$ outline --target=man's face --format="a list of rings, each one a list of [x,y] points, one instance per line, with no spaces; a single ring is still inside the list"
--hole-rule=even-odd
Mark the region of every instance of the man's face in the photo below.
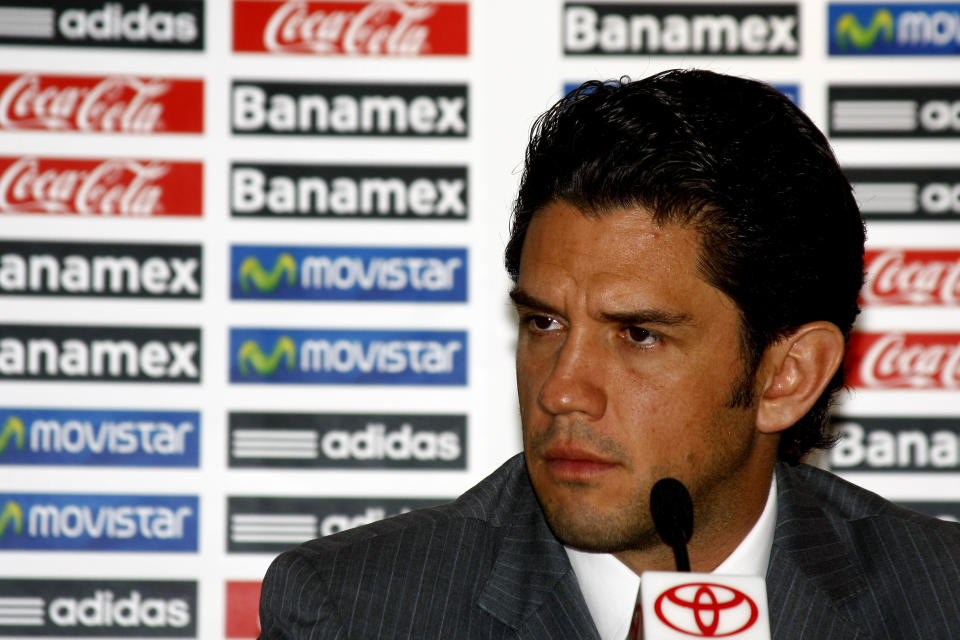
[[[571,205],[553,202],[535,215],[524,240],[517,286],[512,294],[518,310],[517,379],[526,459],[532,482],[553,531],[566,544],[594,551],[622,551],[659,545],[649,514],[650,487],[661,477],[674,477],[687,484],[697,510],[696,536],[725,526],[723,503],[735,501],[746,483],[752,482],[757,459],[768,454],[756,448],[755,408],[734,407],[731,399],[744,374],[741,358],[739,313],[730,298],[703,280],[698,273],[699,234],[691,228],[672,225],[657,227],[644,210],[613,210],[589,219]]]

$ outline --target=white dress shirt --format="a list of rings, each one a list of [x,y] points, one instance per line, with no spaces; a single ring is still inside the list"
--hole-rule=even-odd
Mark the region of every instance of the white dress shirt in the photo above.
[[[640,584],[640,577],[611,554],[580,551],[564,546],[577,578],[588,608],[602,640],[623,640],[628,633]],[[732,575],[748,575],[765,576],[771,549],[776,521],[776,477],[772,481],[766,504],[758,520],[748,534],[734,550],[712,573]]]

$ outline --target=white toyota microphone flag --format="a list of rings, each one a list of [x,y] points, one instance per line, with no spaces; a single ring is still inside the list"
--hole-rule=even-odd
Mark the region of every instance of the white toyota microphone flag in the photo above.
[[[647,571],[641,577],[642,628],[644,640],[691,640],[695,638],[727,638],[731,640],[770,640],[769,615],[764,578],[756,576],[735,576],[704,573]]]

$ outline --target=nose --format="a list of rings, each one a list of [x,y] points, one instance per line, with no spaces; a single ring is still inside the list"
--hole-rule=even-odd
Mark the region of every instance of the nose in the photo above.
[[[572,331],[557,352],[550,372],[544,381],[538,393],[538,404],[542,410],[551,415],[578,413],[592,420],[601,418],[604,414],[607,402],[606,392],[603,385],[604,377],[604,358],[607,352],[601,345],[591,344],[586,335]]]

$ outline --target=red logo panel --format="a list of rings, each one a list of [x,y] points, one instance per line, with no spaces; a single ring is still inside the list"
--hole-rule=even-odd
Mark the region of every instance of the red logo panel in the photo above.
[[[203,133],[203,80],[160,78],[144,78],[125,75],[105,76],[69,76],[23,73],[19,74],[0,74],[0,130],[35,130],[135,134],[178,133]]]
[[[101,159],[73,159],[0,156],[0,214],[26,213],[137,217],[162,216],[202,216],[202,183],[203,167],[201,162],[178,162],[121,158]]]
[[[438,2],[389,0],[343,1],[269,0],[233,0],[234,32],[233,48],[234,52],[259,52],[292,54],[412,56],[435,55],[468,55],[468,6],[466,2]]]
[[[865,251],[866,273],[865,283],[861,293],[862,302],[866,305],[926,305],[949,306],[960,305],[960,250],[923,250],[885,249],[881,250],[869,250]]]
[[[260,627],[258,613],[261,585],[260,581],[228,581],[226,587],[226,624],[225,637],[229,639],[237,639],[258,638],[260,631]]]
[[[951,390],[960,389],[960,333],[924,333],[910,334],[899,332],[885,333],[853,333],[850,338],[845,365],[849,385],[868,389],[947,389]]]

